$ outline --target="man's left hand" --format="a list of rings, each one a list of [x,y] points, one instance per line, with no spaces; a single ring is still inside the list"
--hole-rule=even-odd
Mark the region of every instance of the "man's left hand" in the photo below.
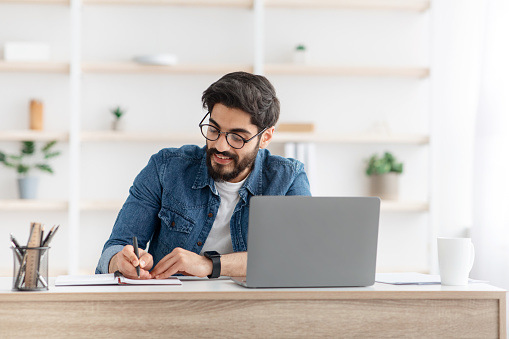
[[[205,257],[190,251],[180,248],[175,248],[172,252],[161,259],[150,273],[152,278],[160,279],[164,279],[178,273],[180,274],[189,275],[200,277],[205,277],[211,274],[212,270],[212,261]]]

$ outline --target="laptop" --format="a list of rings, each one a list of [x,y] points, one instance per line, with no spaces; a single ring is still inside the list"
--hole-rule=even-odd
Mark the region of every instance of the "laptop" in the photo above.
[[[233,281],[245,287],[256,288],[299,287],[348,287],[373,285],[375,277],[380,207],[380,199],[376,197],[320,197],[298,196],[255,196],[250,199],[247,270],[246,277],[232,277]]]

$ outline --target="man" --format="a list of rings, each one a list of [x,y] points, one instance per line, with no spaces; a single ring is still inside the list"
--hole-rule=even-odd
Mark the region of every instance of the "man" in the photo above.
[[[206,146],[202,148],[192,145],[187,145],[180,148],[167,148],[152,156],[147,166],[139,173],[130,189],[129,195],[118,216],[109,239],[104,248],[95,273],[111,273],[118,270],[126,277],[137,278],[136,266],[140,266],[141,279],[157,278],[162,279],[178,273],[202,277],[233,276],[242,276],[246,275],[249,201],[253,195],[310,195],[309,183],[302,162],[273,155],[266,149],[272,139],[279,116],[279,101],[272,85],[265,77],[242,72],[234,72],[226,75],[206,89],[202,97],[203,107],[209,111],[200,123],[201,132],[206,139]],[[134,253],[132,242],[133,235],[138,238],[140,260]],[[143,250],[149,244],[148,252]]]

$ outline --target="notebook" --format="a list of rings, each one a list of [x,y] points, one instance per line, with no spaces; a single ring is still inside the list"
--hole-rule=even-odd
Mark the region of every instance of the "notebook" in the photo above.
[[[380,199],[376,197],[318,197],[296,196],[256,196],[251,198],[249,211],[248,252],[246,277],[231,277],[234,281],[242,286],[256,288],[295,287],[330,287],[369,286],[374,284],[375,275],[380,205]]]
[[[64,275],[58,276],[55,282],[55,286],[82,286],[105,285],[182,285],[181,281],[176,277],[171,277],[164,279],[130,279],[125,277],[117,271],[118,272],[107,274],[83,275]]]

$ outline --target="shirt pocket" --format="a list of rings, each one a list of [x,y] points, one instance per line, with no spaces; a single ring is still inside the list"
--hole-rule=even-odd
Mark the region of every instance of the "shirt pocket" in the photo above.
[[[175,248],[178,247],[186,248],[186,244],[193,229],[195,223],[191,218],[187,217],[180,213],[169,209],[164,208],[160,210],[158,215],[161,220],[161,231],[160,240],[167,246],[169,253]]]

